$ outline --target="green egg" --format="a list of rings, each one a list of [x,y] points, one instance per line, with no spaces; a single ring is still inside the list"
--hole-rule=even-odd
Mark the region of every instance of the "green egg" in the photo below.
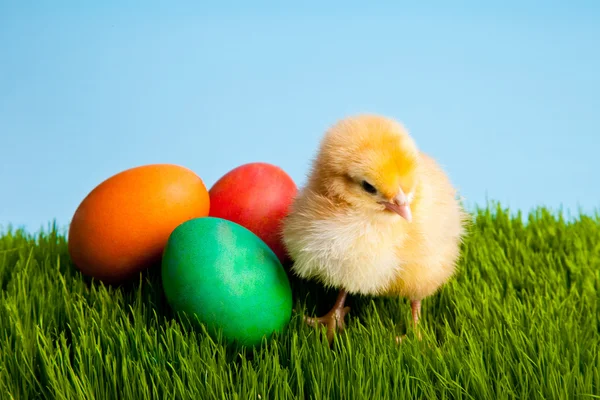
[[[281,332],[290,320],[292,311],[292,296],[290,284],[284,268],[275,254],[259,237],[241,225],[224,219],[212,217],[202,217],[189,220],[179,225],[170,235],[163,254],[162,263],[162,283],[167,300],[173,310],[185,313],[193,319],[195,314],[200,322],[204,324],[213,336],[220,331],[226,340],[248,346],[259,344],[264,337],[270,337],[273,332]]]

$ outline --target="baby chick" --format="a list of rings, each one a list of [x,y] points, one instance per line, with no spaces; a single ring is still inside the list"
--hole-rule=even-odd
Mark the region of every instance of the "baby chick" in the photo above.
[[[327,335],[330,345],[335,331],[343,331],[345,316],[350,309],[345,304],[347,294],[357,294],[377,296],[402,296],[410,299],[414,326],[417,329],[422,300],[431,295],[453,276],[465,229],[466,217],[456,198],[456,193],[447,176],[436,162],[418,149],[413,139],[401,124],[390,118],[374,115],[359,115],[340,120],[325,133],[305,186],[298,193],[283,223],[283,241],[293,262],[292,271],[302,278],[315,279],[325,286],[339,288],[339,294],[334,306],[326,315],[318,318],[304,317],[309,325],[327,324]]]

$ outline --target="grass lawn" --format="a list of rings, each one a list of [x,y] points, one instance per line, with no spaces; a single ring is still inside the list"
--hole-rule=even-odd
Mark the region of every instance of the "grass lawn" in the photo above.
[[[496,205],[474,212],[474,222],[463,248],[459,272],[453,281],[423,303],[422,327],[423,341],[416,340],[409,329],[410,309],[407,300],[349,297],[350,312],[346,334],[337,337],[331,350],[322,334],[304,325],[299,316],[294,316],[286,331],[253,351],[228,347],[173,317],[164,300],[156,267],[143,274],[137,282],[117,288],[89,282],[70,265],[65,236],[54,228],[35,236],[5,228],[0,234],[0,399],[222,399],[406,399],[410,398],[519,399],[600,399],[600,216],[580,216],[568,223],[543,209],[530,213],[527,224]],[[323,314],[333,303],[336,292],[323,290],[314,284],[292,280],[297,311]],[[394,336],[408,331],[408,338],[398,346]]]

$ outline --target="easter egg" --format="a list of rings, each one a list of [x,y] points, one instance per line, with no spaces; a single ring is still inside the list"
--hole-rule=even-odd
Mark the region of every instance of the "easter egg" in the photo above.
[[[282,239],[282,220],[287,214],[293,199],[297,192],[297,186],[289,175],[279,167],[268,163],[256,162],[239,166],[222,176],[209,190],[211,205],[209,216],[221,218],[240,224],[254,233],[266,243],[275,253],[281,262],[285,262],[288,257]]]
[[[86,196],[75,211],[68,231],[68,249],[73,263],[85,275],[110,283],[118,283],[136,275],[153,264],[160,265],[161,255],[170,234],[180,224],[190,219],[209,215],[209,195],[202,179],[189,169],[181,166],[169,164],[151,164],[125,170],[103,181]]]
[[[204,324],[208,332],[215,337],[220,333],[225,340],[252,347],[260,343],[263,338],[268,338],[275,332],[281,332],[291,318],[292,298],[290,283],[281,263],[273,252],[259,237],[239,224],[219,218],[205,217],[191,220],[179,225],[172,233],[165,248],[162,261],[162,280],[165,297],[173,310],[185,314],[190,320]]]

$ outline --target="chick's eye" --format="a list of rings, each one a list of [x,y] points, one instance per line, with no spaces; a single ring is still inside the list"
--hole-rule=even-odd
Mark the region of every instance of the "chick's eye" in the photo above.
[[[367,192],[371,194],[375,194],[377,191],[374,186],[369,183],[368,182],[363,180],[361,184],[362,188]]]

